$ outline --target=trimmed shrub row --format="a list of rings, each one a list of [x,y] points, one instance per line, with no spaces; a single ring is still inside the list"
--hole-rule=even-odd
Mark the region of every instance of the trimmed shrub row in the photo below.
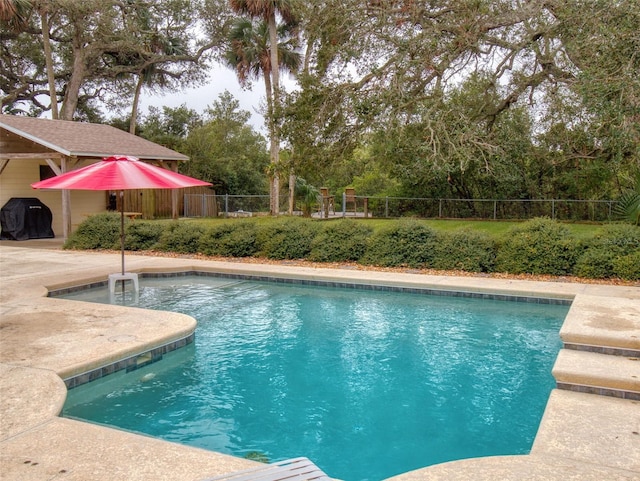
[[[358,262],[362,264],[389,267],[429,268],[475,272],[493,272],[543,274],[560,276],[573,275],[587,278],[640,280],[640,227],[624,224],[603,225],[589,240],[575,238],[566,226],[548,218],[537,218],[517,226],[499,238],[474,230],[437,231],[418,221],[405,219],[392,222],[375,231],[366,223],[348,219],[331,222],[321,222],[300,218],[280,218],[268,223],[247,219],[217,225],[208,229],[197,223],[190,221],[167,224],[139,221],[126,223],[126,250],[156,250],[230,257],[262,257],[270,259],[306,259],[318,262]],[[116,214],[99,214],[83,222],[65,244],[65,248],[86,249],[119,249],[119,234],[120,218]]]

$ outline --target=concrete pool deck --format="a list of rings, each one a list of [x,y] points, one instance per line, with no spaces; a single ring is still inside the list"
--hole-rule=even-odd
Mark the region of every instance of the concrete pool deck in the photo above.
[[[66,288],[90,282],[105,282],[108,274],[118,271],[119,254],[65,251],[55,248],[60,244],[28,241],[17,243],[0,243],[0,480],[175,480],[194,481],[254,466],[252,461],[170,443],[147,437],[59,417],[67,392],[63,380],[183,339],[195,330],[195,320],[185,315],[78,302],[46,297],[48,290]],[[564,344],[553,371],[560,388],[552,391],[530,455],[481,458],[447,463],[396,476],[393,481],[452,480],[640,480],[640,287],[466,277],[432,276],[413,272],[401,273],[226,262],[144,256],[127,254],[127,270],[142,273],[204,271],[272,277],[424,288],[441,290],[574,300],[560,333]]]

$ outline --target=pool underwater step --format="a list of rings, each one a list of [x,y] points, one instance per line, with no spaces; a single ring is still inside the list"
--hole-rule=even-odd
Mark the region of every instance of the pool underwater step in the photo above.
[[[640,358],[634,357],[617,356],[569,349],[562,349],[559,353],[552,371],[559,389],[609,396],[625,399],[640,400]]]

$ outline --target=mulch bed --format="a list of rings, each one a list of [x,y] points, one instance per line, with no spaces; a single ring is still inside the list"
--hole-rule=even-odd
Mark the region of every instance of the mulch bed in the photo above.
[[[624,280],[615,278],[611,279],[593,279],[570,276],[535,275],[531,274],[487,273],[481,273],[456,270],[441,270],[422,268],[392,267],[384,267],[363,265],[353,262],[341,262],[337,263],[323,262],[313,262],[305,260],[277,260],[253,257],[233,258],[214,256],[207,256],[200,254],[183,254],[160,251],[136,251],[129,254],[155,257],[176,258],[230,262],[246,264],[262,264],[296,266],[316,268],[338,269],[419,274],[437,276],[476,277],[486,278],[554,282],[626,286],[640,287],[640,282]],[[100,251],[105,252],[120,253],[120,251]]]

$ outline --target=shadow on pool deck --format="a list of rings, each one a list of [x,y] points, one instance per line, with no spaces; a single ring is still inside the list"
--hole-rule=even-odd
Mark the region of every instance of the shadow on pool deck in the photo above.
[[[253,462],[125,432],[58,417],[67,392],[60,377],[68,377],[175,340],[195,329],[195,322],[188,316],[46,298],[46,288],[71,286],[88,281],[103,281],[119,264],[118,253],[86,253],[60,250],[61,239],[16,242],[0,241],[0,479],[10,481],[37,479],[96,480],[198,480],[254,466]],[[640,480],[640,401],[604,395],[625,392],[640,395],[640,362],[628,355],[640,349],[640,287],[630,287],[452,277],[319,268],[204,261],[130,255],[127,268],[135,272],[175,272],[195,269],[241,274],[442,289],[575,298],[560,335],[564,343],[577,346],[604,345],[628,354],[563,349],[553,373],[567,387],[601,394],[555,389],[551,395],[531,455],[471,459],[434,466],[395,477],[400,481],[435,480],[634,480]]]

